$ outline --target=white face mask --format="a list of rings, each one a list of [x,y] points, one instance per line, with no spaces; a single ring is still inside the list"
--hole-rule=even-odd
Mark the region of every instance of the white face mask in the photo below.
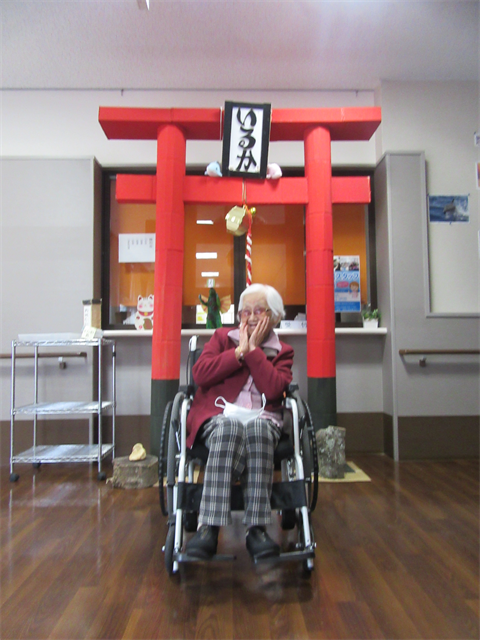
[[[215,401],[215,406],[219,407],[223,407],[223,414],[227,417],[240,420],[244,424],[250,420],[253,420],[259,417],[264,410],[266,403],[266,398],[264,394],[262,394],[262,407],[259,409],[249,409],[235,405],[235,404],[227,402],[221,395]]]

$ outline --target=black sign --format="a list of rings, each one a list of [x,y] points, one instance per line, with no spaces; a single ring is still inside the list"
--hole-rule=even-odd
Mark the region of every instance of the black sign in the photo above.
[[[266,178],[270,130],[271,104],[253,104],[237,102],[225,102],[225,115],[222,166],[223,176],[237,176],[253,178]]]

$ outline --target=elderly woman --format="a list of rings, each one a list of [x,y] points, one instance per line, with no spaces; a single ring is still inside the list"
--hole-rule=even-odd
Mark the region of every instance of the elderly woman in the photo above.
[[[231,486],[233,480],[240,478],[243,488],[245,508],[244,522],[247,528],[246,547],[254,559],[278,556],[281,548],[267,534],[265,527],[271,520],[270,498],[274,471],[274,451],[282,431],[282,401],[284,393],[292,379],[293,348],[279,341],[273,329],[285,315],[282,298],[273,287],[254,283],[242,293],[239,303],[239,327],[234,329],[224,328],[217,329],[193,368],[193,375],[198,387],[187,421],[188,447],[198,438],[210,450],[205,470],[203,491],[199,514],[199,529],[186,545],[187,554],[198,559],[209,559],[216,553],[219,527],[231,523]],[[228,417],[224,413],[224,401],[248,411],[248,416]]]

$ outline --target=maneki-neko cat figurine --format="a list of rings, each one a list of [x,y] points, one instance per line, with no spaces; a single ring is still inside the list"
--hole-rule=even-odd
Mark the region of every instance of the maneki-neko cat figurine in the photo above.
[[[151,294],[147,297],[138,296],[137,305],[137,310],[135,314],[135,328],[138,330],[153,330],[154,306],[154,295]]]

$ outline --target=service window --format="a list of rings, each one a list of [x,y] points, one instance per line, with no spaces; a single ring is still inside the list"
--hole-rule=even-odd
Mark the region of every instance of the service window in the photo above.
[[[115,197],[116,173],[106,174],[103,249],[104,254],[102,292],[104,329],[150,329],[152,325],[154,301],[154,289],[155,205],[118,204]],[[239,296],[246,284],[245,251],[245,236],[235,236],[227,231],[225,217],[231,206],[188,204],[185,208],[185,233],[182,322],[183,328],[200,328],[206,324],[205,303],[213,286],[221,301],[222,323],[226,325],[236,325],[236,314]],[[273,285],[282,295],[288,319],[303,318],[306,311],[305,236],[305,208],[301,205],[285,205],[257,206],[252,201],[248,206],[256,208],[252,226],[252,282],[264,282]],[[364,205],[333,205],[334,255],[354,257],[359,267],[359,296],[362,307],[374,301],[375,291],[374,240],[371,236],[372,223],[372,208]],[[361,324],[360,314],[336,314],[337,324]]]

